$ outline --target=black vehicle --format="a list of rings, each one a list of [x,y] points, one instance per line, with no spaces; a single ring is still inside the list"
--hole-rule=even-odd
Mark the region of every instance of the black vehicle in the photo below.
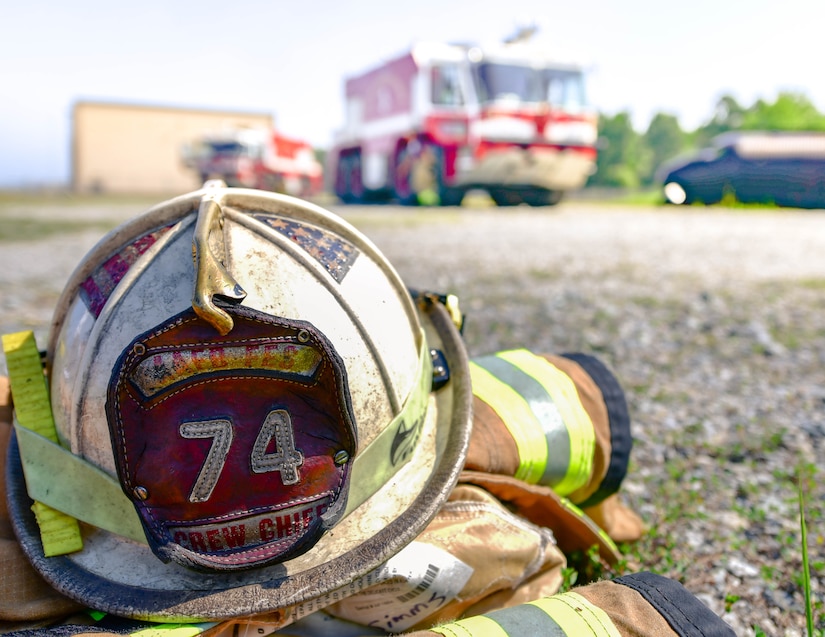
[[[712,204],[727,200],[749,203],[773,204],[778,206],[808,208],[825,208],[825,133],[767,132],[736,132],[723,134],[713,139],[712,146],[690,156],[665,163],[658,172],[658,182],[662,183],[666,200],[674,204]]]

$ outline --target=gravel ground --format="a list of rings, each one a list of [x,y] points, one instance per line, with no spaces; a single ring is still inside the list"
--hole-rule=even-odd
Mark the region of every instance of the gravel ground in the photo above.
[[[651,530],[642,542],[627,549],[630,569],[637,565],[678,579],[731,625],[737,634],[805,635],[805,620],[797,484],[805,485],[815,620],[825,629],[825,508],[822,479],[825,442],[825,215],[819,212],[618,207],[573,201],[552,209],[467,209],[333,208],[358,226],[383,250],[409,286],[459,294],[467,319],[464,333],[471,356],[523,345],[542,352],[584,351],[597,355],[614,370],[627,391],[635,438],[632,468],[624,486],[626,502],[642,515]],[[0,244],[0,331],[32,329],[44,346],[52,307],[71,269],[101,235],[99,228],[41,240]],[[55,217],[115,222],[133,215],[140,207],[24,207],[0,206],[0,218]]]

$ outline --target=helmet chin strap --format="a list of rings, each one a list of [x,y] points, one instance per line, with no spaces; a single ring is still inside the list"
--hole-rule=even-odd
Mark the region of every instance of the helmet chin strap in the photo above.
[[[233,329],[234,323],[232,317],[214,303],[214,298],[218,297],[231,303],[240,304],[246,296],[246,292],[226,269],[222,260],[216,256],[212,248],[218,248],[225,256],[225,245],[223,237],[223,221],[224,217],[221,205],[226,185],[219,181],[213,181],[206,184],[207,191],[201,199],[193,240],[192,252],[196,275],[192,306],[197,315],[215,328],[220,335],[226,335]]]

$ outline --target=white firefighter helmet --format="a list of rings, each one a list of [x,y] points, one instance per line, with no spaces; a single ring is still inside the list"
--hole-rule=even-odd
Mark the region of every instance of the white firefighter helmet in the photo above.
[[[471,395],[465,348],[445,308],[428,294],[413,298],[379,250],[349,223],[314,205],[282,195],[225,187],[222,182],[208,182],[202,190],[162,203],[106,236],[74,271],[56,310],[46,360],[55,426],[62,450],[24,441],[21,427],[9,455],[10,512],[24,550],[38,571],[59,591],[93,608],[138,619],[220,619],[278,611],[328,594],[381,564],[416,537],[435,514],[458,479],[469,439]],[[65,555],[45,556],[30,497],[81,520],[83,549]],[[442,389],[433,385],[433,355],[442,352],[451,376]]]

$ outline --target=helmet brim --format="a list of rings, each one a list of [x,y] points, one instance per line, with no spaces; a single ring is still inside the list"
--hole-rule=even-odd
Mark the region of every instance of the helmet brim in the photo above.
[[[472,395],[466,351],[461,338],[442,304],[424,298],[419,301],[419,313],[430,347],[442,350],[450,369],[450,383],[432,394],[430,413],[412,459],[389,482],[322,537],[318,544],[305,554],[283,563],[242,572],[203,574],[172,563],[163,565],[147,546],[84,524],[84,550],[74,554],[46,558],[25,484],[16,438],[9,445],[7,472],[9,515],[23,550],[38,572],[58,591],[90,607],[113,614],[138,619],[166,621],[216,620],[270,613],[272,621],[288,622],[296,606],[322,597],[345,586],[388,560],[417,537],[439,510],[457,482],[466,455],[471,427]]]

